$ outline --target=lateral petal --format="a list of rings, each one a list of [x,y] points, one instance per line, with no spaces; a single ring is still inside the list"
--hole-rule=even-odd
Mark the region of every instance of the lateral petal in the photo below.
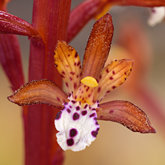
[[[102,73],[101,73],[98,87],[95,90],[94,98],[95,102],[96,100],[100,101],[106,94],[110,92],[117,87],[124,83],[127,78],[129,75],[132,69],[133,64],[133,60],[125,59],[121,59],[123,60],[115,60],[113,61],[103,69]]]
[[[55,60],[55,64],[59,73],[60,73],[63,78],[64,83],[65,87],[66,85],[67,93],[71,93],[78,88],[78,87],[80,83],[81,65],[79,56],[74,48],[73,48],[66,43],[67,42],[62,41],[58,41],[57,48],[56,46],[54,58]]]
[[[104,16],[95,23],[94,25],[88,41],[85,52],[83,64],[82,73],[82,78],[89,76],[93,77],[96,79],[98,79],[100,73],[104,65],[108,55],[110,48],[112,38],[113,34],[113,28],[112,19],[110,14],[107,14]]]
[[[155,129],[150,125],[150,122],[147,116],[142,110],[131,103],[127,101],[123,101],[117,100],[119,101],[113,101],[105,103],[100,105],[100,109],[97,110],[97,113],[98,119],[103,120],[107,120],[120,123],[121,124],[125,126],[134,132],[147,133],[155,133]]]
[[[9,100],[21,106],[23,105],[40,104],[40,103],[52,105],[56,107],[63,107],[63,105],[62,104],[67,101],[67,95],[52,82],[48,80],[41,80],[37,81],[32,81],[26,84],[15,92],[14,94],[8,97]]]

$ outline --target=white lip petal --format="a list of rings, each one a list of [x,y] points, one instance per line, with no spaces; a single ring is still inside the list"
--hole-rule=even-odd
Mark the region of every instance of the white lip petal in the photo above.
[[[154,26],[159,23],[162,22],[162,21],[165,17],[165,7],[155,7],[151,9],[151,14],[149,20],[148,18],[148,23],[150,26]]]
[[[95,140],[99,129],[99,126],[97,120],[96,121],[97,116],[96,109],[97,105],[90,106],[86,104],[82,106],[81,103],[71,100],[71,101],[64,105],[64,109],[59,112],[55,120],[55,126],[56,128],[59,132],[56,134],[58,143],[64,151],[65,150],[80,151],[84,149],[91,144],[91,142]]]

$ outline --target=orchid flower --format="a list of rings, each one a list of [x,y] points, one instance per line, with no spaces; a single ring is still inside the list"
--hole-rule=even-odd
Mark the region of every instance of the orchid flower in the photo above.
[[[19,105],[25,105],[41,103],[52,105],[56,107],[60,110],[57,114],[55,121],[55,126],[58,132],[56,135],[58,144],[60,145],[63,150],[81,151],[91,144],[96,138],[100,127],[97,120],[108,120],[120,123],[132,130],[132,131],[144,133],[154,133],[155,131],[150,125],[150,123],[145,113],[140,109],[128,101],[123,101],[119,100],[101,103],[101,100],[114,89],[124,83],[132,69],[133,61],[128,59],[115,60],[113,61],[105,67],[103,67],[108,56],[109,51],[113,34],[113,26],[111,16],[107,14],[97,21],[94,25],[88,41],[82,66],[81,65],[79,56],[76,50],[63,41],[58,41],[54,57],[56,67],[61,76],[62,76],[66,91],[65,92],[58,88],[54,82],[47,80],[43,80],[33,81],[23,86],[12,95],[8,97],[9,100]]]
[[[162,22],[165,18],[165,7],[155,7],[151,9],[151,14],[148,20],[148,24],[151,26],[155,26],[157,24]]]

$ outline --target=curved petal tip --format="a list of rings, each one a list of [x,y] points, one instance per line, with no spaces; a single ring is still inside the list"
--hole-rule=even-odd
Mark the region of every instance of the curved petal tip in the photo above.
[[[134,132],[147,133],[156,133],[155,129],[152,127],[150,122],[146,114],[139,108],[131,103],[127,101],[116,100],[116,101],[107,102],[100,105],[100,109],[97,110],[98,119],[105,120],[107,120],[119,123],[125,126]]]

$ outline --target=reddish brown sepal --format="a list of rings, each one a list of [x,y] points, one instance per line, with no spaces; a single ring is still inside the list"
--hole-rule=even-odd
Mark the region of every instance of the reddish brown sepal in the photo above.
[[[39,104],[43,103],[44,104],[54,105],[53,106],[61,108],[63,103],[67,101],[67,97],[64,92],[57,87],[54,83],[48,80],[40,80],[38,81],[31,81],[31,82],[26,84],[15,92],[14,94],[8,97],[8,99],[12,102],[17,104],[21,106],[24,105]]]
[[[0,32],[3,33],[8,33],[13,34],[24,35],[30,37],[37,38],[41,38],[39,34],[33,27],[31,24],[20,18],[10,14],[4,11],[0,11]]]
[[[102,70],[108,55],[110,48],[112,38],[113,34],[113,29],[112,18],[110,14],[106,14],[94,24],[93,28],[88,41],[85,52],[83,64],[82,73],[82,78],[86,76],[91,76],[97,79],[101,71]]]
[[[151,128],[150,122],[146,114],[140,109],[138,107],[127,101],[112,101],[100,105],[100,109],[97,110],[98,119],[103,120],[107,120],[120,123],[121,124],[125,126],[134,132],[147,133],[154,133],[156,132],[154,128],[152,126]]]

